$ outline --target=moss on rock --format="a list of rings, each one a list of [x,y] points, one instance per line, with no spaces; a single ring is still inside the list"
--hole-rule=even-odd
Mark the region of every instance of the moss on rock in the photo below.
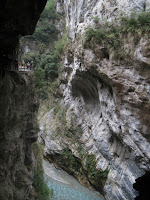
[[[41,144],[35,143],[34,142],[33,149],[34,155],[36,159],[36,163],[34,171],[34,176],[33,185],[35,189],[36,193],[36,196],[37,200],[49,200],[53,193],[54,192],[50,191],[48,187],[44,181],[44,179],[43,172],[44,174],[42,163],[42,149],[40,145]]]
[[[64,148],[61,154],[59,154],[47,155],[46,157],[49,161],[54,163],[55,165],[56,166],[61,168],[68,173],[73,176],[82,184],[87,187],[92,189],[93,188],[102,193],[103,193],[103,188],[109,172],[109,170],[107,169],[103,171],[104,170],[98,169],[96,167],[97,163],[96,162],[95,156],[91,154],[91,155],[84,154],[83,152],[82,157],[83,158],[80,158],[74,155],[69,148],[65,148],[65,150]]]

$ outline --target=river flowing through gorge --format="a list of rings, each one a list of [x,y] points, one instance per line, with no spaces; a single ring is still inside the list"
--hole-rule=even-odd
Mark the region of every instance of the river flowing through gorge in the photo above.
[[[64,171],[56,169],[53,165],[44,160],[43,163],[44,170],[45,174],[45,179],[46,183],[50,189],[53,189],[54,195],[55,196],[51,199],[54,200],[105,200],[104,197],[97,192],[93,191],[88,189],[83,186],[78,182],[71,176],[64,172]]]

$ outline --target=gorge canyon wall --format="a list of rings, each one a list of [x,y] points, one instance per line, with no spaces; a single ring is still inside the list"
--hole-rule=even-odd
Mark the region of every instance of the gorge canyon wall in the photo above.
[[[48,103],[49,107],[44,104],[40,106],[39,116],[40,128],[39,141],[45,145],[45,156],[50,160],[59,166],[68,169],[60,157],[68,159],[70,154],[72,159],[72,163],[68,170],[81,182],[85,185],[91,185],[98,190],[103,192],[107,200],[133,200],[138,193],[133,189],[133,184],[137,178],[143,175],[146,171],[150,169],[150,134],[149,132],[150,124],[150,52],[149,47],[150,41],[148,29],[142,30],[145,26],[131,27],[126,28],[125,25],[121,25],[122,18],[128,22],[128,16],[132,13],[139,12],[146,13],[150,8],[150,2],[145,0],[117,0],[59,0],[56,7],[58,13],[65,13],[66,28],[68,35],[68,46],[65,51],[59,77],[59,91],[55,91],[55,102],[57,108],[51,105],[51,99]],[[106,172],[98,186],[94,180],[93,169],[87,173],[88,170],[87,159],[88,154],[94,156],[96,160],[96,167],[102,172]],[[97,33],[102,35],[101,43],[97,35],[97,41],[93,36]],[[74,159],[78,162],[80,167],[73,166]],[[105,29],[111,30],[109,35],[107,31],[103,33]],[[119,32],[117,36],[115,31],[116,27]],[[89,28],[92,32],[85,33]],[[75,168],[74,173],[71,168]],[[99,32],[93,31],[97,29]],[[110,44],[113,40],[113,45]]]

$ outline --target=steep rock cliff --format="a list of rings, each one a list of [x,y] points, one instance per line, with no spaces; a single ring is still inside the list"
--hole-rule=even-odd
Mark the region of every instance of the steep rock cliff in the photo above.
[[[28,0],[18,1],[20,0],[8,1],[2,0],[0,3],[0,77],[0,199],[3,200],[13,199],[17,200],[30,199],[35,199],[35,194],[33,186],[33,166],[32,143],[36,141],[37,137],[35,115],[37,111],[38,105],[34,90],[34,85],[31,77],[25,74],[9,70],[15,68],[16,62],[18,58],[19,35],[33,34],[36,23],[40,16],[40,14],[45,6],[46,0],[38,0],[32,1]]]
[[[66,13],[66,25],[68,32],[68,36],[72,42],[68,46],[64,60],[64,65],[61,70],[60,81],[60,92],[63,98],[56,98],[56,102],[60,105],[58,111],[54,108],[49,107],[49,113],[45,105],[41,106],[39,117],[41,126],[40,137],[40,141],[45,144],[45,155],[53,160],[53,157],[58,154],[64,155],[63,149],[69,148],[73,155],[83,161],[82,167],[86,168],[84,160],[87,154],[91,154],[95,156],[97,161],[97,168],[103,170],[109,169],[107,181],[103,183],[105,196],[107,200],[124,200],[128,199],[133,200],[137,194],[133,187],[134,180],[150,169],[150,147],[149,143],[150,139],[149,131],[150,121],[150,89],[149,85],[150,75],[149,32],[142,32],[140,28],[134,33],[128,29],[126,32],[120,32],[118,36],[121,46],[116,50],[110,46],[103,39],[100,44],[95,40],[93,36],[85,43],[85,32],[88,27],[95,29],[98,22],[104,30],[106,27],[106,22],[112,24],[117,28],[122,16],[128,17],[133,11],[144,12],[150,8],[150,2],[141,0],[137,1],[90,0],[92,1],[76,0],[64,1],[58,1],[57,5],[58,11]],[[125,56],[119,55],[123,49]],[[82,149],[84,157],[80,156]],[[83,181],[76,177],[83,183]],[[91,182],[89,178],[87,181]],[[113,35],[108,37],[114,37]]]
[[[0,121],[0,182],[2,183],[0,187],[0,199],[4,200],[13,199],[19,200],[24,199],[34,199],[34,190],[32,185],[33,179],[33,160],[32,149],[31,144],[37,140],[37,134],[35,130],[36,126],[35,115],[37,111],[38,105],[37,99],[35,95],[34,90],[32,79],[28,75],[24,74],[20,74],[16,72],[9,72],[3,71],[0,75],[0,86],[1,90],[0,101],[0,108],[1,112]]]

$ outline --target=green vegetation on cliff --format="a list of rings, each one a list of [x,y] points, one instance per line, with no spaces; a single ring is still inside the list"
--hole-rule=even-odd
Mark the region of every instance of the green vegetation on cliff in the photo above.
[[[36,40],[36,44],[37,48],[41,48],[39,50],[41,53],[42,51],[44,52],[47,47],[52,49],[53,46],[54,48],[54,41],[57,40],[58,32],[58,31],[55,25],[57,20],[59,20],[59,16],[56,12],[55,5],[55,1],[53,0],[48,0],[47,4],[44,10],[41,15],[36,27],[34,34],[31,36],[27,36],[23,39],[27,39],[27,38],[34,41],[35,42]]]
[[[73,119],[70,119],[69,125],[67,124],[66,115],[66,108],[63,107],[59,101],[61,96],[61,93],[58,88],[59,83],[58,79],[58,75],[61,59],[67,44],[67,34],[63,34],[61,38],[56,27],[55,23],[59,21],[59,17],[55,11],[55,5],[54,0],[49,0],[45,10],[44,11],[37,26],[36,30],[33,36],[27,38],[27,42],[29,40],[35,43],[36,48],[31,52],[22,56],[25,62],[33,60],[34,66],[34,76],[36,88],[39,96],[43,101],[43,103],[44,99],[48,107],[47,110],[53,109],[53,117],[54,123],[56,127],[52,136],[58,139],[62,137],[61,141],[64,145],[61,154],[52,155],[52,161],[58,164],[62,168],[69,173],[75,177],[81,182],[87,186],[91,185],[101,192],[103,189],[104,183],[107,178],[108,170],[103,171],[96,168],[97,164],[96,160],[94,155],[89,155],[83,150],[81,153],[80,139],[83,132],[80,126],[76,125]],[[44,184],[43,179],[43,171],[41,167],[41,162],[40,160],[35,169],[34,184],[35,189],[37,193],[39,199],[46,199],[49,194]],[[76,145],[78,149],[76,149],[78,156],[74,153],[72,153],[71,149],[72,145]],[[49,14],[53,12],[53,15]]]
[[[54,0],[48,0],[46,7],[42,14],[35,30],[35,33],[31,36],[24,37],[22,40],[22,46],[26,44],[28,45],[31,50],[31,51],[22,55],[22,60],[24,60],[26,64],[29,61],[33,61],[34,68],[34,72],[35,84],[37,92],[40,98],[43,99],[47,98],[47,91],[50,84],[55,81],[58,77],[58,71],[60,64],[63,51],[66,46],[67,42],[67,37],[65,33],[61,36],[58,34],[58,30],[56,26],[59,22],[61,20],[61,16],[60,16],[56,13],[55,2]]]
[[[85,166],[87,170],[88,176],[90,180],[90,181],[98,190],[98,186],[99,187],[103,188],[104,182],[106,181],[109,171],[108,169],[104,170],[104,171],[100,169],[98,169],[96,168],[97,164],[95,156],[92,154],[88,154],[90,155],[86,155],[85,158]]]
[[[92,154],[87,154],[84,150],[82,153],[82,157],[78,157],[73,154],[70,149],[66,147],[67,148],[64,148],[61,154],[48,155],[50,156],[46,157],[53,162],[59,167],[60,167],[64,170],[71,175],[72,175],[80,182],[87,187],[90,185],[91,185],[98,191],[103,192],[103,188],[109,172],[109,170],[107,169],[103,171],[104,170],[98,169],[96,168],[97,164],[97,162],[95,156]]]
[[[63,159],[63,160],[60,161],[64,164],[62,165],[68,165],[66,166],[69,172],[70,171],[72,170],[72,173],[77,172],[81,167],[81,163],[79,162],[81,162],[78,158],[73,155],[71,151],[67,148],[65,148],[62,153],[61,155]],[[69,160],[68,161],[68,162],[65,161]]]
[[[130,57],[125,51],[123,47],[124,45],[124,39],[128,33],[129,34],[134,35],[134,43],[136,44],[140,39],[142,35],[150,33],[150,12],[143,12],[141,13],[134,13],[129,17],[125,16],[120,18],[119,22],[114,24],[110,23],[110,25],[108,22],[103,25],[98,24],[98,18],[95,18],[94,20],[96,24],[96,28],[88,28],[86,32],[85,33],[85,39],[84,46],[85,48],[90,47],[94,48],[95,45],[98,44],[113,50],[115,54],[115,58],[120,59],[124,59],[129,56]]]
[[[42,155],[42,151],[41,147],[38,143],[34,143],[33,145],[33,149],[34,155],[36,159],[36,163],[34,171],[34,176],[33,185],[35,189],[36,193],[36,196],[37,200],[51,200],[49,199],[53,196],[53,192],[52,190],[50,191],[48,187],[44,181],[44,177],[43,172],[44,174],[42,163],[43,158]]]

